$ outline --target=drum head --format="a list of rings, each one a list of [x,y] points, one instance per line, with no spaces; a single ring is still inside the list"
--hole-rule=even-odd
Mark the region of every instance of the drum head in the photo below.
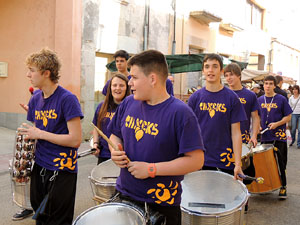
[[[245,144],[243,144],[242,147],[242,157],[248,156],[246,155],[250,153],[250,151],[249,147]]]
[[[262,145],[257,145],[256,147],[252,149],[253,153],[258,153],[267,151],[271,149],[273,149],[274,146],[271,144],[260,144]]]
[[[117,177],[119,176],[120,172],[120,168],[116,166],[112,160],[108,160],[106,161],[101,163],[94,168],[91,173],[91,179],[101,184],[106,184],[115,185],[116,183]]]
[[[232,175],[217,171],[210,171],[206,170],[204,171],[199,171],[195,172],[185,175],[184,179],[182,183],[182,189],[183,189],[181,206],[182,210],[187,211],[191,214],[202,215],[214,215],[231,213],[232,211],[236,210],[244,204],[245,204],[248,198],[248,193],[247,189],[243,183],[234,179]]]
[[[74,225],[144,225],[145,223],[144,219],[140,211],[131,206],[121,203],[103,203],[103,204],[93,207],[87,210],[77,217],[73,224]]]

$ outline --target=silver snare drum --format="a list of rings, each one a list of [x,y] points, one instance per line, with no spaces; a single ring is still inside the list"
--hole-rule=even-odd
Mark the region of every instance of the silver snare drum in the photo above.
[[[73,224],[74,225],[146,225],[144,218],[139,210],[132,206],[126,204],[120,203],[103,203],[103,204],[93,207],[87,210],[77,217]]]
[[[108,160],[106,161],[101,163],[94,168],[93,169],[91,173],[90,180],[91,185],[94,197],[100,202],[104,202],[110,199],[115,193],[116,180],[120,173],[120,168],[116,166],[112,160]]]
[[[182,225],[197,225],[201,224],[206,225],[242,225],[243,223],[244,208],[249,196],[247,189],[243,183],[234,179],[232,175],[217,171],[198,171],[185,175],[181,188],[183,189],[181,206],[182,214]]]

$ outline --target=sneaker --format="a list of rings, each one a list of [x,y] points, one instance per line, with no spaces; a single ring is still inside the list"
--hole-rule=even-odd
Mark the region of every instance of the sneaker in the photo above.
[[[287,197],[287,192],[286,187],[281,187],[279,193],[279,198],[282,199],[286,199]]]
[[[13,221],[21,220],[26,218],[32,215],[33,215],[33,210],[23,209],[21,211],[15,214],[12,218]]]
[[[289,147],[293,146],[293,143],[292,143],[288,145],[290,146]]]

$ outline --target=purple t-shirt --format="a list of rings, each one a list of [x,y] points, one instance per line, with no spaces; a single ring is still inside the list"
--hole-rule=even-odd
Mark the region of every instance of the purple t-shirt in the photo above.
[[[260,107],[261,117],[261,124],[262,130],[266,129],[269,123],[280,121],[283,117],[290,115],[292,112],[292,110],[286,98],[279,94],[277,94],[273,97],[265,97],[265,95],[262,96],[258,98],[258,102]],[[276,140],[286,142],[287,139],[286,134],[286,124],[277,127],[276,129],[272,130],[268,130],[262,134],[261,140],[262,142],[269,141],[274,141]],[[268,108],[270,109],[269,113],[267,109]],[[267,107],[266,105],[265,103],[267,103]]]
[[[182,156],[185,153],[200,149],[204,150],[200,129],[195,116],[191,109],[181,101],[172,96],[163,102],[153,106],[149,105],[145,102],[134,100],[132,95],[124,100],[119,106],[108,128],[112,133],[123,140],[125,152],[131,161],[141,161],[151,163],[170,161]],[[168,206],[168,205],[179,206],[181,201],[181,192],[182,194],[181,182],[184,176],[156,176],[155,178],[137,179],[128,172],[127,168],[122,169],[118,179],[116,188],[123,194],[131,197],[136,200]]]
[[[206,150],[205,155],[205,166],[216,167],[230,170],[234,169],[234,158],[231,133],[231,124],[243,121],[247,119],[244,109],[237,96],[234,92],[226,87],[217,92],[209,92],[205,87],[192,94],[188,101],[188,105],[192,108],[198,119],[202,133],[204,144]]]
[[[67,121],[77,117],[83,118],[79,102],[75,95],[60,86],[58,86],[54,93],[48,98],[44,99],[42,91],[34,94],[30,100],[29,104],[29,108],[27,116],[27,120],[35,123],[35,126],[40,129],[45,131],[57,134],[68,134]],[[35,162],[40,166],[52,171],[58,170],[62,170],[74,173],[78,171],[77,164],[77,148],[61,146],[44,140],[39,139],[36,144],[35,157]]]
[[[240,89],[242,90],[234,91],[238,96],[244,108],[247,118],[247,120],[241,122],[240,125],[241,130],[242,138],[243,143],[248,143],[250,140],[250,129],[251,113],[257,110],[259,110],[259,106],[258,104],[256,95],[252,92],[245,88]]]
[[[168,95],[174,96],[173,88],[173,84],[172,83],[168,78],[166,82],[166,86],[167,92],[170,94]],[[111,79],[109,79],[105,85],[102,91],[102,93],[105,97],[106,96],[109,83]],[[131,78],[130,74],[128,77],[128,80],[132,79]]]
[[[101,123],[101,129],[104,134],[108,137],[110,137],[111,133],[107,130],[107,127],[114,115],[116,110],[111,110],[113,111],[108,111],[104,119]],[[99,157],[107,158],[111,158],[111,154],[109,149],[107,141],[105,140],[99,135],[99,140],[100,149],[101,149]],[[98,106],[94,115],[93,122],[93,124],[97,126],[98,119],[98,115],[102,105],[103,105],[103,102],[101,102]]]

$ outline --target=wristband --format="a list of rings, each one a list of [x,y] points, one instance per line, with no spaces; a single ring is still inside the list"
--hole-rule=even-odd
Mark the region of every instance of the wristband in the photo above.
[[[98,142],[94,142],[93,144],[100,144]]]
[[[154,163],[150,163],[149,165],[148,163],[148,173],[149,177],[154,178],[156,174],[156,167]]]

